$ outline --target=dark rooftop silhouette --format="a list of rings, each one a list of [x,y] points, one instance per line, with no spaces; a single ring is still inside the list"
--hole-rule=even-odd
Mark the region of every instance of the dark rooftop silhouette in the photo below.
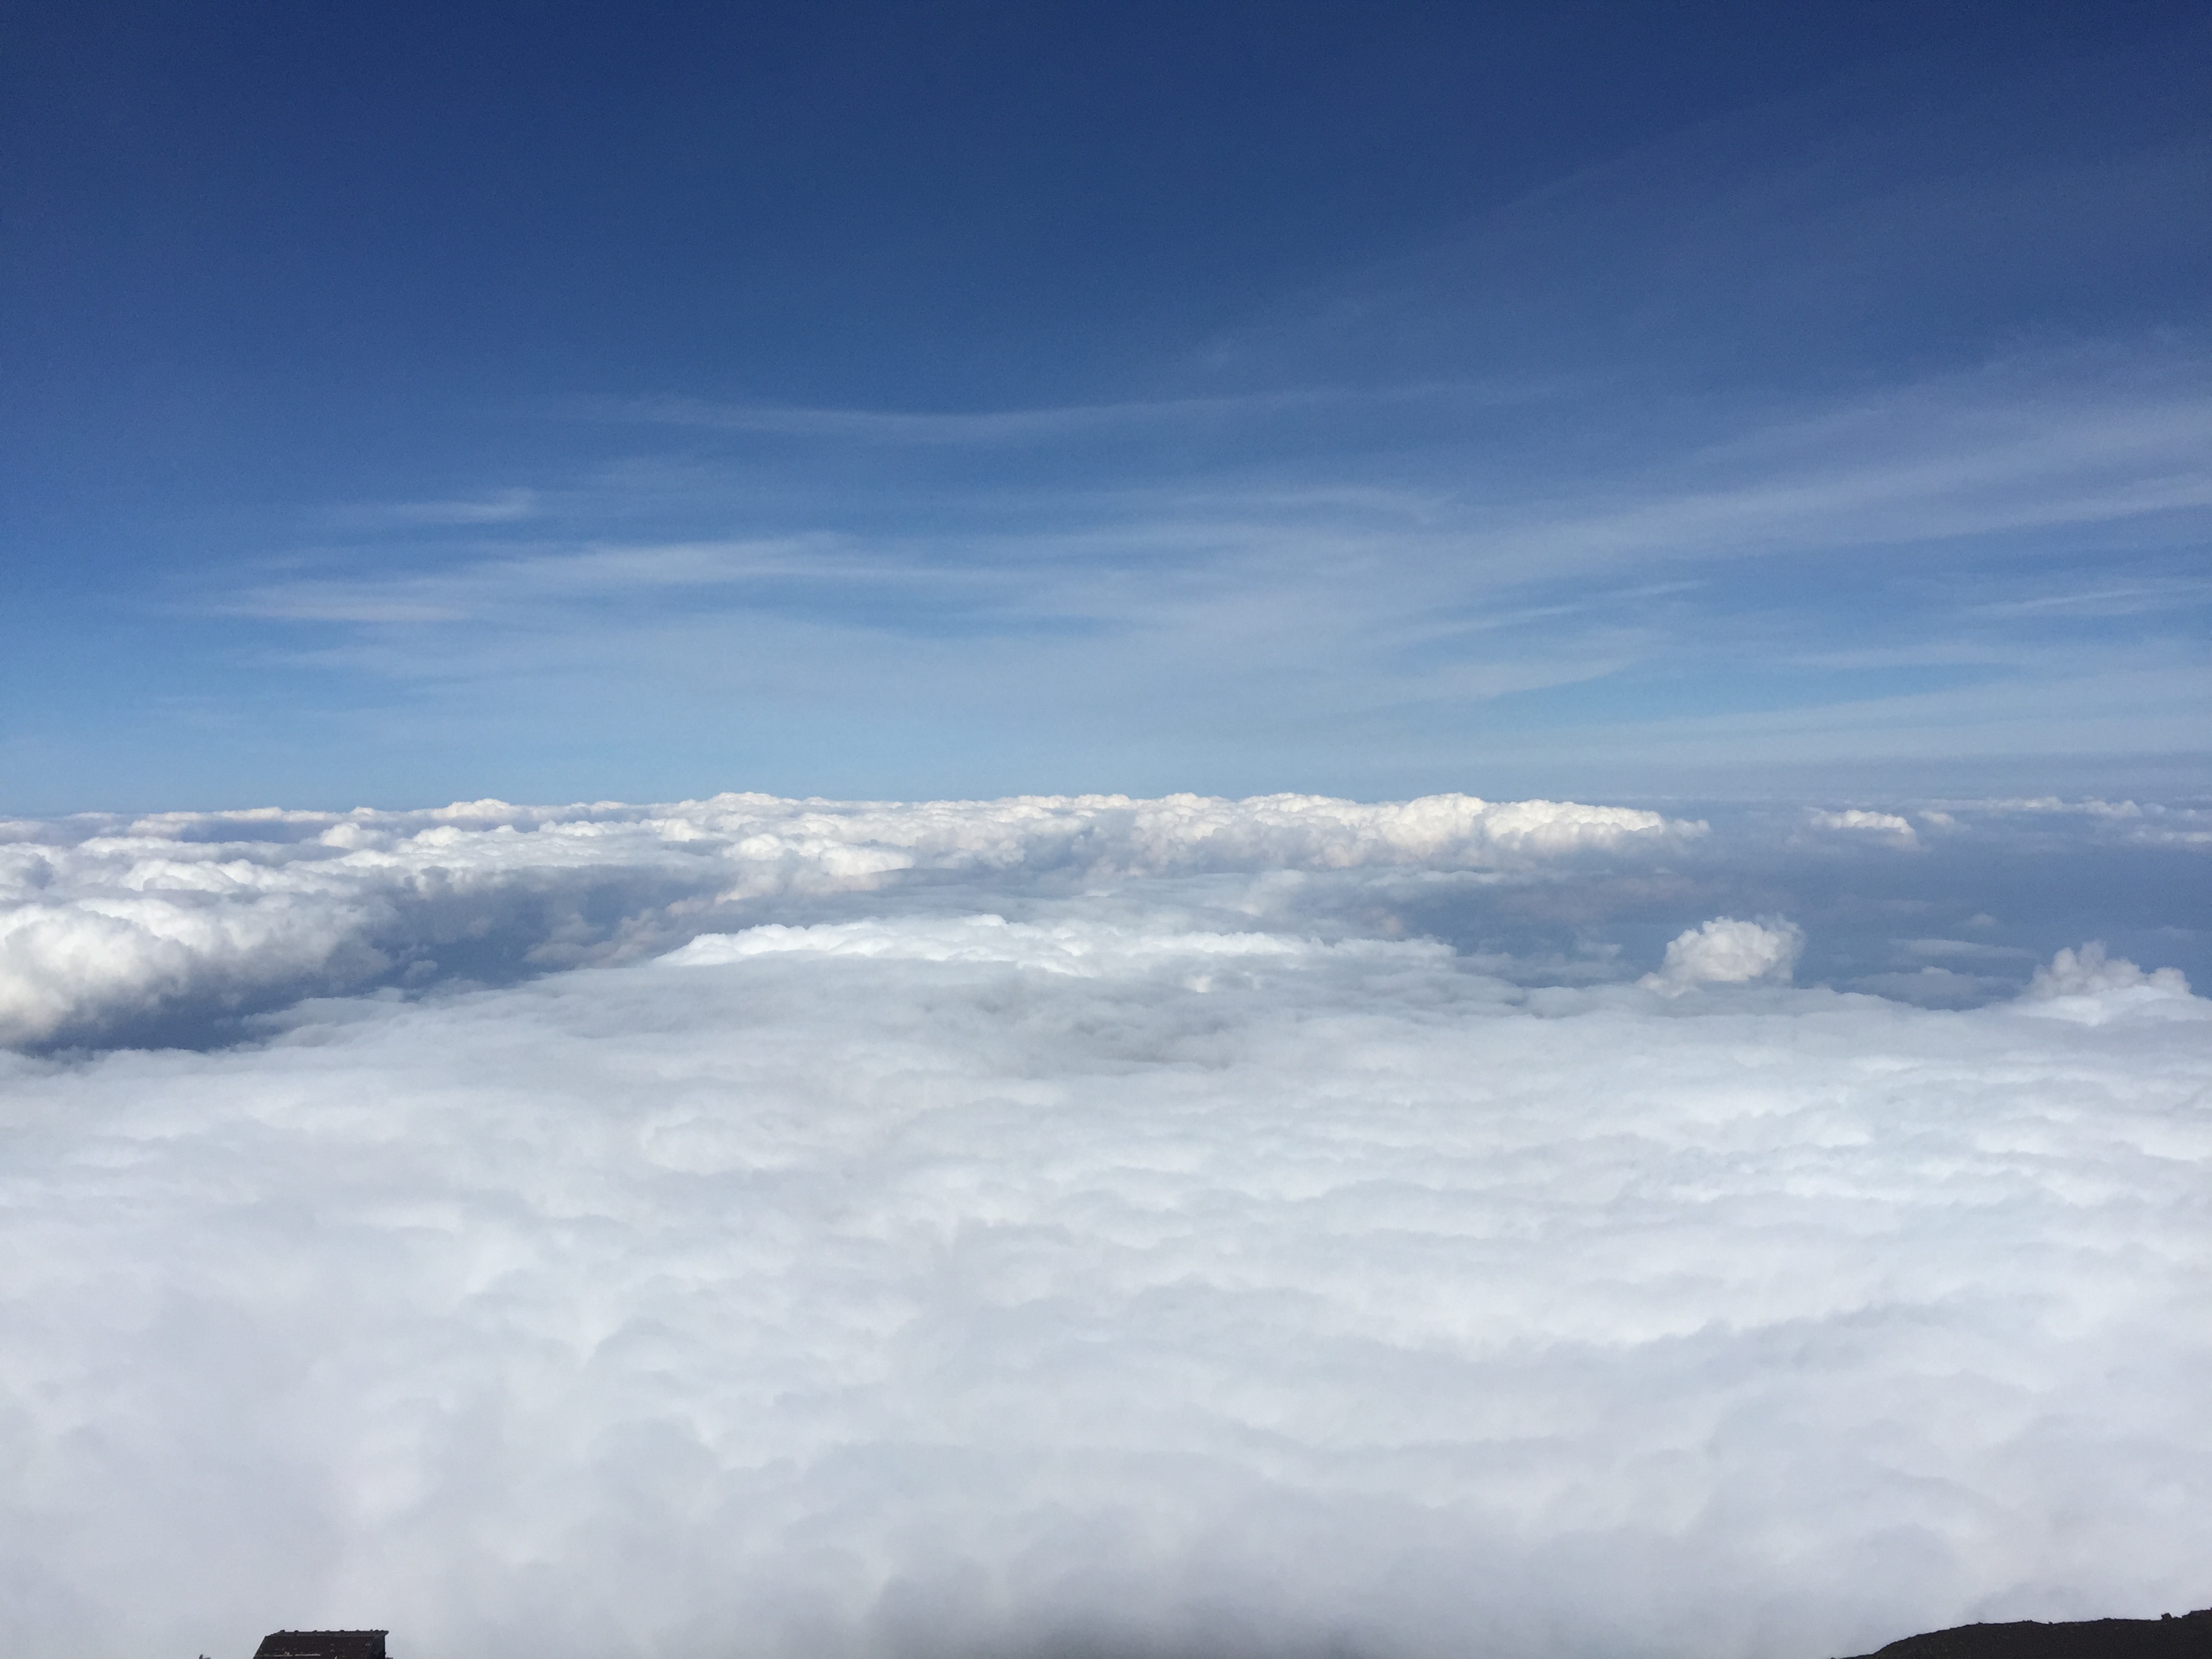
[[[1913,1636],[1890,1644],[1862,1659],[2212,1659],[2212,1607],[2180,1615],[2144,1620],[2115,1619],[2055,1623],[2031,1621],[1970,1625]]]
[[[257,1650],[255,1659],[386,1659],[386,1630],[368,1631],[279,1631],[265,1637]]]

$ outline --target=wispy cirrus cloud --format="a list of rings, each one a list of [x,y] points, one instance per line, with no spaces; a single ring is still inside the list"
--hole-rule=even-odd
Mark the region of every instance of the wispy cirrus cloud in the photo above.
[[[733,403],[678,397],[569,399],[557,406],[563,411],[586,419],[757,436],[892,445],[986,447],[1054,442],[1118,432],[1158,430],[1377,401],[1375,395],[1315,390],[1222,397],[1194,397],[1022,409],[971,410],[897,410]]]
[[[1131,454],[1016,411],[1023,453],[1002,455],[988,435],[920,446],[961,463],[879,475],[836,422],[779,434],[772,459],[742,433],[703,447],[631,453],[538,495],[527,523],[408,526],[403,557],[369,538],[294,572],[262,572],[204,604],[265,630],[263,648],[298,671],[357,675],[463,709],[566,708],[572,730],[669,730],[658,709],[738,707],[796,732],[823,720],[879,719],[919,756],[931,730],[983,732],[1006,753],[1073,730],[1139,752],[1164,724],[1245,757],[1239,782],[1265,787],[1269,754],[1327,754],[1325,777],[1343,789],[1419,787],[1421,764],[1505,763],[1524,788],[1565,787],[1544,769],[1563,743],[1603,775],[1674,763],[1697,768],[1835,757],[2185,750],[2202,728],[2209,678],[2203,641],[2135,594],[2195,592],[2187,548],[2212,499],[2212,398],[2172,353],[2134,357],[2063,351],[1832,400],[1729,402],[1576,465],[1431,402],[1417,420],[1370,431],[1347,417],[1338,453],[1290,459],[1223,408],[1207,440]],[[2045,604],[2054,589],[2107,594],[2102,603]]]
[[[452,500],[354,503],[330,507],[325,519],[332,527],[357,532],[402,529],[479,526],[520,523],[538,516],[544,507],[539,492],[530,489],[511,488]]]
[[[665,601],[719,589],[799,578],[811,581],[921,580],[927,574],[825,535],[757,540],[501,550],[428,568],[347,578],[302,577],[245,588],[216,603],[229,614],[270,620],[394,624],[495,620],[545,607],[603,603],[624,595]]]
[[[569,488],[557,519],[540,514],[527,542],[506,548],[477,536],[437,568],[265,581],[222,602],[258,617],[403,622],[482,614],[486,607],[689,594],[688,602],[749,604],[745,590],[795,582],[968,592],[977,607],[1137,626],[1226,593],[1260,611],[1304,601],[1338,619],[1395,617],[1403,639],[1554,623],[1590,610],[1595,596],[1559,585],[1597,581],[1613,592],[1708,615],[1731,593],[1697,585],[1744,559],[1790,562],[1816,586],[1826,559],[1984,538],[2118,530],[2212,507],[2212,391],[2064,386],[2063,364],[2016,363],[1823,409],[1717,411],[1704,428],[1594,469],[1566,471],[1456,437],[1449,421],[1404,441],[1289,473],[1233,451],[1191,477],[1090,455],[1067,428],[1051,433],[1059,470],[1049,487],[1030,468],[945,482],[929,491],[929,524],[883,525],[866,484],[844,489],[842,423],[875,421],[868,411],[812,411],[824,424],[805,434],[822,466],[759,503],[743,455],[688,461],[683,511],[743,526],[738,536],[618,540],[606,532],[666,503],[666,480],[618,467]],[[2063,607],[2041,597],[1982,593],[1959,608],[1988,618]],[[1023,410],[1007,421],[1042,437]],[[2188,590],[2162,578],[2142,592]]]
[[[1127,337],[1124,352],[1040,349],[947,372],[941,342],[907,359],[720,359],[631,378],[604,356],[591,385],[517,384],[465,416],[484,462],[391,470],[392,499],[301,505],[288,548],[268,538],[158,593],[163,641],[189,647],[233,724],[301,719],[300,752],[329,753],[331,729],[439,734],[487,764],[551,768],[526,793],[609,789],[561,769],[580,743],[647,795],[705,786],[695,767],[769,767],[793,790],[1036,787],[1039,757],[1146,787],[1310,786],[1417,793],[1511,759],[1520,790],[1579,793],[1625,785],[1624,763],[1729,763],[1755,781],[1783,755],[2047,755],[2056,741],[2202,750],[2203,548],[2212,526],[2212,342],[2203,299],[2211,149],[2190,57],[2203,35],[2005,63],[1964,83],[1898,61],[1577,160],[1389,246],[1364,245]],[[894,751],[910,773],[804,771]]]
[[[2076,587],[2023,598],[1988,602],[1973,607],[1978,614],[2002,618],[2124,617],[2212,605],[2212,582],[2175,578]]]

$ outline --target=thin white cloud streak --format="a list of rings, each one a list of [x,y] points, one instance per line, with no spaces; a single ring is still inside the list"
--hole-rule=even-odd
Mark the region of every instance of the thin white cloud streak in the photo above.
[[[442,501],[361,503],[332,509],[329,516],[332,526],[357,532],[400,527],[460,527],[518,523],[538,516],[544,509],[544,501],[537,490],[516,488],[489,492],[477,496]]]
[[[696,941],[677,957],[422,1006],[319,1004],[267,1046],[216,1055],[121,1054],[67,1066],[0,1057],[10,1293],[0,1308],[0,1534],[10,1638],[27,1651],[238,1649],[271,1626],[389,1626],[416,1655],[674,1656],[740,1647],[769,1659],[1060,1651],[1551,1656],[1814,1659],[1966,1619],[2158,1613],[2201,1600],[2212,1454],[2200,1384],[2212,1355],[2212,1249],[2201,1199],[2212,1169],[2212,1007],[2178,987],[2076,953],[2033,1000],[1958,1015],[1745,982],[1520,993],[1428,945],[1218,933],[1135,895],[1091,894],[1047,926],[895,915]]]
[[[1641,720],[1632,718],[1576,735],[1578,746],[1592,759],[1662,752],[1677,765],[1757,758],[1761,761],[1937,758],[1962,756],[2139,755],[2200,750],[2212,712],[2212,675],[2193,653],[2166,663],[2142,664],[2149,652],[2138,648],[2050,653],[2057,660],[1993,684],[1902,695],[1868,695],[1838,703]],[[1500,756],[1525,752],[1547,739],[1541,733],[1502,735],[1492,751]]]
[[[602,546],[550,551],[505,552],[467,564],[370,579],[297,578],[243,591],[219,608],[226,614],[276,620],[381,623],[498,620],[530,607],[600,602],[613,597],[653,598],[792,579],[818,582],[915,585],[975,581],[973,574],[956,570],[933,572],[821,535],[724,542]]]
[[[1463,718],[1501,697],[1670,668],[1688,658],[1789,671],[1876,662],[1838,644],[1824,614],[1747,611],[1736,570],[1786,561],[1817,591],[1846,560],[1924,545],[1937,560],[2013,537],[2169,540],[2212,502],[2212,403],[2174,390],[2179,370],[2075,354],[2009,363],[1696,443],[1594,478],[1510,474],[1463,447],[1390,489],[1358,482],[1374,457],[1341,459],[1344,481],[1291,487],[1257,473],[1170,489],[1130,474],[1078,474],[1066,492],[992,483],[955,491],[930,514],[951,526],[924,535],[848,523],[818,495],[778,510],[811,528],[721,539],[545,541],[401,573],[263,582],[217,600],[221,611],[283,624],[337,624],[351,635],[278,647],[283,659],[466,693],[471,720],[574,702],[587,725],[612,709],[734,700],[783,724],[922,705],[1004,752],[1024,710],[1051,709],[1096,741],[1137,743],[1180,708],[1206,708],[1223,741],[1256,752],[1286,720],[1337,746],[1419,751],[1421,721]],[[1997,684],[1902,692],[1872,682],[1802,699],[1817,706],[1639,718],[1637,702],[1577,717],[1577,752],[1600,757],[1679,741],[1682,760],[1704,762],[1733,735],[1863,755],[1905,733],[1911,752],[2051,753],[2058,733],[2083,752],[2168,752],[2195,746],[2208,679],[2200,644],[2182,637],[2051,645],[2034,617],[2000,615],[1989,588],[2046,580],[2017,560],[1957,591],[1935,590],[1885,621],[1887,660],[1975,671]],[[647,477],[567,491],[568,511],[605,522],[647,510],[664,483]],[[1555,748],[1515,714],[1461,742],[1467,757]],[[1403,788],[1419,771],[1364,779],[1335,768],[1336,787]]]
[[[1970,654],[1994,670],[1983,684],[1899,694],[1870,678],[1850,697],[1808,695],[1794,706],[1654,716],[1634,697],[1558,720],[1477,720],[1461,699],[1587,682],[1701,647],[1698,639],[1671,643],[1662,627],[1516,648],[1471,664],[1387,663],[1360,677],[1335,659],[1281,649],[1282,637],[1248,615],[1224,640],[1195,629],[1164,636],[861,636],[828,623],[746,617],[606,626],[587,635],[477,635],[465,661],[427,640],[391,635],[329,647],[302,659],[424,685],[465,687],[465,707],[417,706],[350,720],[355,742],[419,742],[445,718],[471,725],[497,711],[523,729],[552,710],[574,732],[678,730],[693,746],[727,744],[728,720],[686,717],[692,707],[742,710],[750,729],[804,731],[880,758],[871,733],[896,733],[901,745],[927,744],[945,722],[1034,770],[1073,744],[1115,776],[1172,781],[1197,769],[1261,787],[1284,775],[1340,777],[1342,787],[1378,792],[1511,774],[1541,787],[1582,775],[1633,778],[1618,789],[1678,791],[1692,769],[1984,756],[2148,755],[2199,750],[2212,713],[2212,684],[2199,648],[2166,642]],[[1722,661],[1757,667],[1763,657],[1731,641]],[[1425,704],[1439,730],[1401,729],[1409,711]],[[1165,731],[1175,733],[1170,765],[1155,753]],[[932,750],[932,777],[958,759]],[[1230,646],[1249,636],[1255,647],[1239,659]]]
[[[2212,400],[2148,390],[2141,397],[2051,385],[2051,364],[1957,377],[1828,413],[1765,424],[1756,443],[1721,442],[1607,477],[1490,478],[1473,455],[1455,487],[1279,496],[1267,484],[1237,489],[1076,487],[1069,495],[1090,520],[1013,532],[989,523],[1002,491],[970,495],[969,527],[932,537],[815,530],[801,536],[550,550],[356,583],[269,584],[238,602],[253,614],[312,616],[334,595],[356,607],[389,603],[476,615],[562,595],[578,599],[787,577],[924,585],[983,579],[1004,586],[1013,610],[1136,626],[1156,623],[1211,591],[1248,599],[1273,586],[1408,622],[1449,601],[1472,602],[1536,580],[1613,570],[1649,571],[1755,556],[1800,555],[2111,524],[2212,507]],[[1156,580],[1164,562],[1173,573],[1153,607],[1115,571],[1135,568]],[[1344,577],[1364,570],[1388,571],[1396,591],[1387,595]]]
[[[976,411],[907,411],[721,404],[678,398],[593,400],[576,405],[578,412],[599,418],[768,436],[925,446],[996,446],[1060,441],[1118,430],[1139,430],[1268,412],[1335,400],[1324,395],[1266,394],[1252,397],[1178,398],[1057,407]]]
[[[1977,613],[1997,617],[2128,617],[2212,605],[2212,581],[2168,580],[2097,586],[1974,606]]]
[[[1895,781],[1839,780],[1838,765],[2003,757],[2009,769],[1977,787],[2197,792],[2193,775],[2154,788],[2119,766],[2070,785],[2033,757],[2157,756],[2198,750],[2212,713],[2206,673],[2193,654],[2148,649],[2061,651],[1978,686],[1885,696],[1875,681],[1851,701],[1655,718],[1636,704],[1550,724],[1478,723],[1439,701],[1425,729],[1403,729],[1408,695],[1434,683],[1404,672],[1385,686],[1342,684],[1319,665],[1263,659],[1226,683],[1203,642],[877,638],[859,653],[846,631],[817,624],[696,619],[647,629],[615,627],[563,641],[556,656],[539,637],[477,636],[474,659],[455,663],[422,641],[389,638],[331,649],[325,661],[427,688],[398,707],[331,718],[333,737],[356,750],[465,749],[485,738],[525,745],[551,720],[568,744],[624,754],[647,732],[713,759],[683,775],[817,777],[858,784],[873,772],[921,785],[949,776],[984,793],[1007,773],[1079,787],[1090,776],[1168,787],[1198,772],[1259,790],[1288,776],[1366,794],[1412,793],[1437,785],[1565,793],[1577,777],[1613,777],[1620,792],[1899,790]],[[1586,659],[1538,654],[1480,670],[1541,689],[1638,660],[1624,651]],[[1974,786],[1939,769],[1905,787],[1944,793]],[[572,770],[586,785],[608,763]],[[1024,688],[1009,705],[1008,676]]]
[[[2193,398],[2105,408],[2079,404],[2036,409],[1969,404],[1948,407],[1922,394],[1889,398],[1842,420],[1804,422],[1771,446],[1767,477],[1644,502],[1620,512],[1540,526],[1528,532],[1544,546],[1600,562],[1630,556],[1671,559],[1874,544],[1890,546],[2106,522],[2212,507],[2212,401]],[[1839,463],[1813,459],[1827,447],[1875,449]]]
[[[1371,388],[1332,386],[984,410],[897,410],[718,402],[679,397],[573,399],[561,405],[562,410],[593,419],[764,436],[921,447],[1000,447],[1125,434],[1139,434],[1316,414],[1345,416],[1395,405],[1442,404],[1459,408],[1506,406],[1541,398],[1554,388],[1534,382],[1469,381]]]

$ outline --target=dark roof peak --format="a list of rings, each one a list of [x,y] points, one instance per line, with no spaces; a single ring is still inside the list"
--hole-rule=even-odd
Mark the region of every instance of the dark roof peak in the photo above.
[[[386,1630],[367,1631],[279,1631],[265,1637],[256,1651],[255,1659],[386,1659]]]

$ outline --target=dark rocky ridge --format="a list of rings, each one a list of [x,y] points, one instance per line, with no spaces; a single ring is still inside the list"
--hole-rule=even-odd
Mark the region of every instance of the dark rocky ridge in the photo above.
[[[1909,1637],[1890,1644],[1860,1659],[2212,1659],[2212,1607],[2179,1615],[2150,1619],[2115,1619],[2053,1623],[2031,1621],[1970,1625]]]
[[[2142,1620],[2118,1619],[2052,1623],[2033,1621],[1970,1625],[1904,1638],[1858,1659],[2212,1659],[2212,1607],[2180,1615]],[[385,1659],[386,1631],[361,1632],[278,1632],[264,1639],[255,1659]]]

